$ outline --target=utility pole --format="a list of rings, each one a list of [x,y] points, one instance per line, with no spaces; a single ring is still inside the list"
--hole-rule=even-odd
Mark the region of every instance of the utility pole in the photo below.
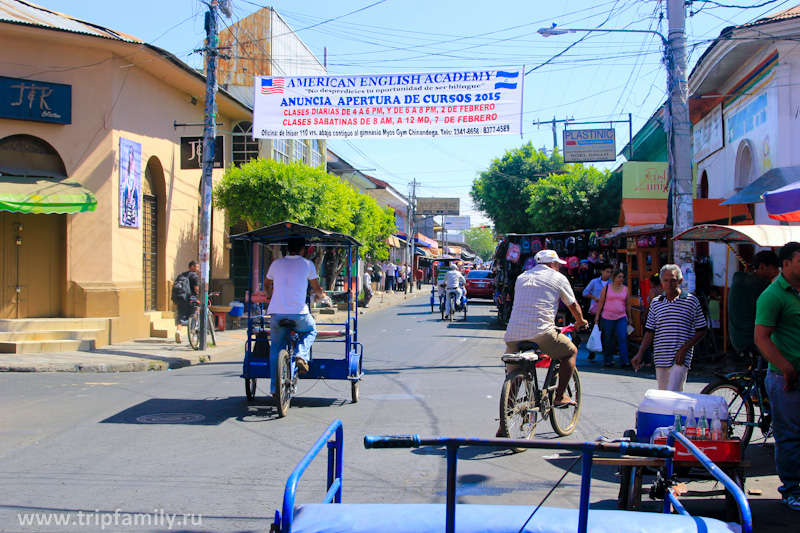
[[[411,291],[413,294],[414,279],[416,275],[415,260],[415,253],[416,215],[416,189],[417,183],[415,178],[412,182],[411,207],[411,215],[410,219],[411,223],[411,228],[409,236],[409,241],[411,244],[411,254],[410,263],[411,275],[409,276],[411,280]]]
[[[552,121],[548,121],[542,122],[537,119],[537,121],[532,123],[538,127],[542,125],[550,125],[552,130],[553,138],[554,152],[558,147],[557,124],[562,123],[566,125],[570,122],[574,121],[574,119],[570,119],[568,118],[557,120],[554,115]]]
[[[208,5],[208,10],[205,16],[205,27],[207,34],[206,44],[204,50],[206,65],[206,83],[202,178],[202,199],[200,229],[200,250],[199,254],[200,270],[200,301],[199,348],[202,352],[206,348],[208,317],[208,285],[210,277],[211,210],[212,198],[212,174],[215,148],[217,107],[215,98],[218,87],[216,77],[218,52],[217,29],[217,20],[218,0],[211,0]]]
[[[667,57],[669,73],[668,80],[670,97],[669,101],[668,134],[673,201],[673,236],[691,228],[693,224],[692,179],[690,148],[690,125],[688,103],[688,86],[686,62],[685,0],[668,0],[667,13],[669,27],[667,49]],[[694,245],[689,241],[673,241],[674,262],[681,267],[686,282],[688,269],[694,270]],[[694,291],[694,287],[684,284],[684,288]]]

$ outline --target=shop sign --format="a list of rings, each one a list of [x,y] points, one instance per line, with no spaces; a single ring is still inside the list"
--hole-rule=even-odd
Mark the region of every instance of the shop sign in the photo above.
[[[654,199],[666,199],[668,195],[668,163],[664,162],[625,162],[623,165],[623,198]]]
[[[201,169],[203,164],[203,137],[181,137],[181,142],[180,169]],[[215,140],[214,156],[213,161],[213,168],[217,169],[224,168],[224,142],[222,136],[217,136]]]
[[[71,85],[45,82],[36,80],[12,78],[0,76],[0,117],[5,118],[63,124],[71,124]]]
[[[456,217],[452,216],[447,216],[449,217],[444,217],[444,229],[448,231],[453,230],[466,230],[470,229],[470,216],[460,216]]]
[[[324,138],[345,139],[373,138],[396,139],[470,136],[489,136],[521,133],[524,70],[520,68],[498,70],[494,69],[383,75],[379,74],[332,76],[255,76],[254,96],[253,133],[256,138],[320,139]]]
[[[693,128],[694,158],[695,162],[701,161],[710,155],[722,148],[724,139],[723,132],[722,106],[720,103],[709,113],[702,118]]]
[[[437,215],[460,215],[460,198],[417,198],[417,214],[426,216]]]
[[[596,129],[594,130],[564,130],[563,135],[564,163],[579,162],[616,161],[615,134],[614,129]]]

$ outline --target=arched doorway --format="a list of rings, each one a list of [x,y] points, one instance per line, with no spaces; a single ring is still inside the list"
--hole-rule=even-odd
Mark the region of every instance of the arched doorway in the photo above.
[[[737,151],[735,173],[735,186],[736,190],[741,190],[753,181],[755,172],[752,155],[753,152],[748,141],[745,140],[741,142]]]
[[[143,272],[142,277],[144,293],[144,303],[145,311],[167,310],[166,285],[165,239],[166,230],[165,193],[165,183],[162,165],[157,157],[151,157],[146,164],[142,186],[142,209],[143,253],[142,258]]]
[[[64,316],[64,305],[66,290],[66,215],[57,213],[23,213],[15,211],[0,211],[0,318],[39,318]],[[42,139],[27,135],[13,135],[0,140],[0,175],[12,177],[23,182],[29,180],[33,184],[45,178],[67,178],[66,170],[61,158],[54,148]]]

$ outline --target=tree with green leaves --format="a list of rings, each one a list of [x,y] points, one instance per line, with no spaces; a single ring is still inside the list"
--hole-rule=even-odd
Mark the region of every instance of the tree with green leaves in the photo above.
[[[349,234],[364,244],[361,251],[370,259],[384,259],[388,257],[388,246],[385,241],[394,229],[394,216],[391,208],[381,208],[374,199],[360,193],[356,189],[320,168],[313,168],[298,162],[288,164],[260,158],[237,167],[229,168],[214,189],[214,207],[227,210],[232,223],[243,220],[253,227],[260,227],[284,221],[290,221],[341,233]],[[334,272],[339,272],[345,259],[340,253],[334,260]],[[319,267],[324,257],[320,250],[311,259]]]
[[[490,228],[482,226],[462,231],[466,242],[475,253],[479,257],[484,260],[490,259],[495,248],[494,234]]]
[[[528,185],[529,204],[526,213],[534,232],[546,232],[567,231],[579,229],[610,227],[617,224],[621,200],[621,175],[578,164],[572,164],[564,167],[569,171],[565,174],[552,174]]]
[[[527,190],[528,186],[553,172],[562,170],[564,166],[563,157],[556,151],[549,157],[544,152],[533,147],[532,141],[520,147],[508,150],[501,159],[495,158],[491,163],[489,169],[485,171],[474,181],[470,194],[474,205],[492,221],[497,233],[527,233],[535,231],[527,212],[530,202],[530,196]]]

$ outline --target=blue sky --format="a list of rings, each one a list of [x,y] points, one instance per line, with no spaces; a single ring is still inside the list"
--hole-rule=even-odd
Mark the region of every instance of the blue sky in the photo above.
[[[234,22],[269,4],[276,9],[320,60],[327,47],[329,74],[358,74],[442,71],[481,68],[526,67],[522,135],[422,139],[329,141],[329,147],[358,168],[388,182],[405,194],[413,178],[419,181],[418,196],[461,197],[462,215],[471,215],[475,226],[486,219],[473,210],[467,194],[476,175],[508,150],[530,141],[537,147],[554,148],[551,126],[535,122],[569,118],[579,121],[622,120],[632,113],[634,134],[666,98],[666,73],[661,61],[661,42],[657,36],[633,33],[580,33],[544,38],[536,30],[555,23],[563,27],[654,30],[667,34],[666,0],[573,0],[480,2],[475,0],[340,0],[335,2],[312,0],[278,0],[271,2],[233,0]],[[34,0],[39,5],[129,34],[166,49],[194,67],[202,66],[201,56],[192,50],[202,47],[204,3],[198,0],[140,0],[135,3],[111,2],[107,0]],[[775,0],[760,8],[731,8],[696,0],[687,12],[687,33],[690,69],[711,41],[727,26],[743,24],[799,4],[800,0]],[[629,141],[627,124],[617,124],[617,152]],[[726,0],[720,4],[747,6],[762,4],[766,0]]]

